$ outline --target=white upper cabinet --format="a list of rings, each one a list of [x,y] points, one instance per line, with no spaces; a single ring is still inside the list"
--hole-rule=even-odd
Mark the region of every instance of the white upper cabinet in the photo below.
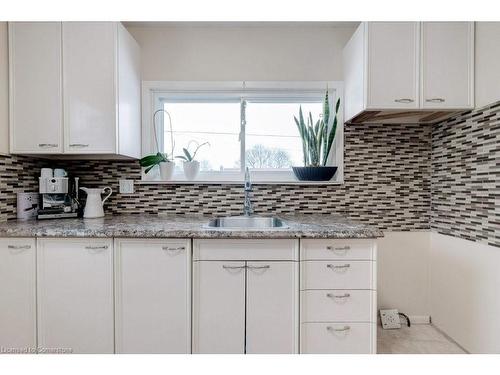
[[[117,25],[109,22],[68,22],[63,24],[62,38],[63,42],[64,110],[65,134],[65,152],[70,153],[115,153],[117,145],[116,138],[117,126],[116,86],[117,88],[116,61]]]
[[[9,24],[10,110],[10,152],[15,153],[26,153],[49,154],[59,153],[63,152],[62,113],[62,79],[61,70],[62,66],[61,53],[61,22],[20,22]]]
[[[422,108],[471,108],[474,104],[474,22],[423,22],[422,27],[421,67],[422,97]]]
[[[418,123],[434,123],[459,110],[472,108],[474,104],[474,79],[473,75],[474,55],[474,22],[441,22],[431,23],[409,22],[362,22],[344,49],[345,117],[347,122]]]
[[[367,108],[374,108],[415,109],[419,106],[418,75],[419,22],[371,22],[366,24],[367,46]]]
[[[10,23],[11,35],[10,53],[11,59],[11,113],[11,153],[49,153],[94,156],[105,155],[134,158],[140,157],[140,81],[140,50],[137,43],[119,22],[65,22],[61,23]]]

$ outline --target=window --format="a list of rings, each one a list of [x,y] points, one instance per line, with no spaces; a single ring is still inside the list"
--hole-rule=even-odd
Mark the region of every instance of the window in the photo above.
[[[289,89],[281,87],[275,88],[246,87],[243,83],[240,87],[216,89],[197,88],[179,89],[155,89],[152,96],[152,110],[163,109],[169,113],[172,120],[174,147],[174,155],[181,155],[183,147],[193,151],[197,145],[208,142],[208,146],[201,147],[196,157],[201,165],[198,180],[202,182],[241,182],[245,166],[250,168],[254,182],[297,182],[290,167],[303,165],[302,144],[294,119],[301,107],[305,117],[310,111],[314,120],[318,119],[322,116],[324,95],[326,84],[318,85],[313,89],[296,87]],[[331,164],[338,165],[337,182],[341,182],[342,178],[343,129],[342,120],[339,115],[336,141],[330,155]],[[170,135],[168,116],[159,116],[158,127],[160,146],[166,154],[171,152]],[[330,84],[329,92],[331,106],[340,94],[340,87]],[[177,162],[174,181],[184,182],[181,163]]]

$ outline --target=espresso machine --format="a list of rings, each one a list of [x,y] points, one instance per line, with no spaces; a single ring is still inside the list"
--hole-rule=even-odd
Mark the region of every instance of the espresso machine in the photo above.
[[[39,192],[41,195],[41,202],[37,217],[39,219],[71,218],[75,218],[79,216],[80,204],[78,199],[79,179],[78,177],[70,178],[66,176],[62,177],[47,177],[41,176],[39,179]]]

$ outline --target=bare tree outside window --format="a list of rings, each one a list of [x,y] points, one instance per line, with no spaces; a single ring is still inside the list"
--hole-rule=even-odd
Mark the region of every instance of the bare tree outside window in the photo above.
[[[246,151],[246,163],[248,167],[253,168],[287,168],[291,167],[292,162],[289,154],[284,150],[276,148],[270,148],[265,146],[261,144],[256,144],[250,149]]]

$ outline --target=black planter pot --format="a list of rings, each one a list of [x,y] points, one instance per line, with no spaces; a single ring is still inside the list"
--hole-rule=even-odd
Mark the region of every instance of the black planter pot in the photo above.
[[[328,181],[332,179],[336,172],[338,168],[337,166],[321,166],[317,167],[292,167],[294,173],[298,180],[303,181]]]

